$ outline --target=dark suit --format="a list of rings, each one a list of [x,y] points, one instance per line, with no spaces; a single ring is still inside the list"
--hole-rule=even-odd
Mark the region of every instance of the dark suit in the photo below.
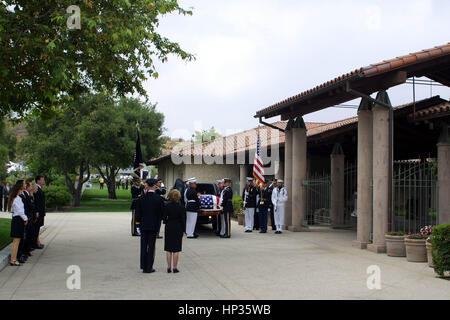
[[[44,218],[46,214],[45,207],[46,209],[45,200],[45,194],[40,186],[39,188],[38,186],[38,191],[35,193],[34,198],[34,207],[35,205],[34,211],[38,213],[38,217],[35,223],[34,230],[34,237],[33,246],[37,246],[37,239],[39,235],[40,229],[44,224]]]
[[[160,195],[150,191],[140,197],[136,204],[136,220],[140,223],[141,237],[141,247],[140,266],[146,273],[153,269],[155,246],[156,238],[161,225],[164,207],[164,202]]]
[[[29,253],[34,245],[35,237],[36,239],[35,232],[35,218],[36,220],[35,213],[36,213],[34,204],[34,200],[32,196],[25,190],[21,195],[22,200],[24,203],[24,207],[25,213],[28,219],[28,222],[25,228],[25,237],[23,245],[23,253]]]

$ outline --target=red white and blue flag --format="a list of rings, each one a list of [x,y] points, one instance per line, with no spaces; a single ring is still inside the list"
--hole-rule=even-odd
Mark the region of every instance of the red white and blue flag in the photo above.
[[[257,145],[254,161],[253,170],[253,176],[255,180],[255,184],[256,184],[261,187],[263,186],[265,180],[264,175],[264,166],[263,162],[261,158],[261,144],[259,132],[258,130]]]
[[[222,207],[220,207],[220,200],[218,196],[212,195],[199,195],[200,203],[200,210],[207,211],[211,211],[222,210]]]

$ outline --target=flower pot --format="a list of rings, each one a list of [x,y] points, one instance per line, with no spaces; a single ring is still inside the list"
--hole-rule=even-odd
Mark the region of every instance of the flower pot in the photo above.
[[[434,268],[432,254],[432,250],[431,252],[432,245],[431,243],[427,241],[426,244],[427,255],[428,263],[429,267]]]
[[[427,260],[426,239],[411,239],[405,238],[406,253],[407,261],[412,262],[427,262]]]
[[[238,214],[238,225],[244,225],[245,218],[244,214],[240,214],[242,213]]]
[[[387,254],[388,256],[399,257],[406,257],[405,236],[404,236],[385,235]]]

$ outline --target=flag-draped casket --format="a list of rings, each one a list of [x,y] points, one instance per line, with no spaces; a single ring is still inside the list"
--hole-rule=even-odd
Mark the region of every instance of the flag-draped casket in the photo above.
[[[220,205],[220,199],[218,196],[212,195],[198,195],[200,200],[200,210],[199,214],[202,215],[214,215],[219,214],[222,212],[222,208]]]

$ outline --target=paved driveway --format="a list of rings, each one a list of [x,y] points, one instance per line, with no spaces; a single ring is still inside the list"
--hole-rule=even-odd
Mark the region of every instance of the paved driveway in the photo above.
[[[139,269],[139,238],[130,236],[130,213],[49,213],[46,219],[47,230],[42,237],[42,242],[46,244],[44,250],[36,250],[34,256],[22,267],[6,267],[0,274],[0,299],[450,299],[450,285],[448,281],[435,278],[433,270],[423,263],[408,263],[405,258],[394,258],[351,247],[351,242],[356,236],[354,232],[323,229],[316,229],[308,233],[297,233],[285,232],[281,235],[274,234],[244,233],[243,227],[232,223],[232,239],[220,239],[208,230],[202,230],[200,239],[185,239],[179,265],[180,273],[167,275],[163,240],[157,240],[156,273],[144,275]],[[368,275],[366,271],[369,265],[378,265],[381,270],[381,290],[368,290],[366,283]],[[78,265],[81,271],[81,290],[67,290],[66,280],[70,276],[66,271],[69,265]]]

